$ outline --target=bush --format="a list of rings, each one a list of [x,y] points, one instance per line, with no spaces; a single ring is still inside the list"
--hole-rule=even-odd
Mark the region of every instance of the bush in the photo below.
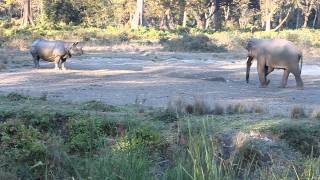
[[[20,101],[28,99],[29,97],[22,95],[18,93],[12,92],[13,93],[9,93],[7,96],[7,98],[11,101]]]
[[[181,38],[178,38],[164,41],[163,39],[161,42],[165,49],[172,51],[188,51],[207,52],[222,52],[227,50],[222,46],[216,45],[208,36],[204,35],[197,35],[195,36],[185,35]]]
[[[99,101],[98,101],[92,100],[94,101],[90,101],[85,103],[84,104],[82,109],[85,110],[89,110],[105,112],[112,112],[119,111],[119,109],[114,106],[105,104],[103,102]]]
[[[290,117],[294,119],[302,118],[306,116],[305,112],[303,107],[296,105],[292,107]]]
[[[44,144],[47,134],[41,134],[38,130],[31,127],[27,127],[18,121],[11,121],[0,124],[1,139],[0,140],[0,149],[2,153],[0,156],[1,161],[8,162],[14,162],[10,166],[19,165],[16,170],[20,171],[24,171],[23,169],[27,170],[27,172],[21,172],[20,177],[29,176],[34,173],[30,171],[34,171],[31,167],[35,165],[40,162],[45,162],[46,152],[46,148]],[[42,174],[35,173],[35,177],[31,179],[33,179],[42,175]],[[36,170],[43,168],[42,166],[36,168]]]
[[[269,128],[269,132],[270,131],[281,139],[285,140],[289,145],[290,146],[295,149],[308,156],[312,155],[317,158],[320,154],[320,123],[317,121],[309,122],[311,121],[305,122],[295,121],[297,122],[286,122],[278,124]]]

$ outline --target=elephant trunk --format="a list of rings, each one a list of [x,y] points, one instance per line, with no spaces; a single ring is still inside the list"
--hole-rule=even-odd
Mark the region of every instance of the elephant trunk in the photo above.
[[[250,69],[251,67],[253,58],[249,56],[248,56],[247,60],[247,64],[246,77],[246,81],[248,84],[249,80]]]

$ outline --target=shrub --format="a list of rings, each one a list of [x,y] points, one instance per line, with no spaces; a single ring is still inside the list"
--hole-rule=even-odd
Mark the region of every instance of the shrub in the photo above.
[[[312,155],[317,158],[320,154],[320,123],[317,121],[311,121],[305,122],[297,121],[295,122],[288,122],[280,123],[276,125],[269,128],[269,131],[276,135],[281,139],[285,140],[289,145],[290,146],[304,154],[309,156]]]
[[[103,102],[94,100],[93,101],[89,101],[85,103],[84,104],[82,109],[85,110],[101,111],[104,112],[113,112],[118,111],[118,107],[117,109],[115,106],[104,104]]]
[[[7,96],[7,98],[11,101],[20,101],[28,99],[30,97],[22,95],[18,93],[12,92],[13,93],[9,93]]]
[[[253,139],[251,140],[247,140],[238,150],[237,154],[234,155],[236,159],[235,160],[238,164],[240,169],[245,169],[249,171],[266,166],[271,165],[271,158],[268,153],[267,150],[269,148],[265,141],[257,139]]]
[[[204,35],[197,35],[195,36],[185,35],[181,38],[178,38],[170,40],[165,40],[167,41],[161,40],[162,44],[165,48],[166,49],[172,51],[192,51],[211,52],[222,52],[227,50],[222,46],[217,45],[212,42],[208,36]]]
[[[23,168],[28,172],[24,172],[19,176],[21,177],[32,174],[34,174],[29,171],[33,171],[31,167],[40,162],[45,162],[46,153],[46,149],[44,143],[44,141],[47,135],[45,134],[41,134],[38,130],[31,127],[27,127],[18,121],[11,121],[0,124],[1,137],[0,142],[0,149],[2,153],[1,155],[2,161],[9,162],[14,162],[10,166],[18,165],[18,171],[24,171]],[[35,173],[36,174],[34,178],[42,175]],[[42,168],[44,167],[37,167],[36,169]]]

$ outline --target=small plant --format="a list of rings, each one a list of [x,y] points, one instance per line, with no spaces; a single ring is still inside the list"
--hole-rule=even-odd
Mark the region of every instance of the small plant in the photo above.
[[[166,111],[172,113],[176,114],[177,115],[183,114],[187,111],[185,111],[186,103],[184,99],[180,97],[179,96],[178,98],[171,100],[168,102],[167,109]]]
[[[248,112],[248,111],[245,104],[239,103],[235,103],[237,104],[231,104],[227,106],[226,111],[227,114],[242,114]]]
[[[213,114],[218,115],[223,115],[225,112],[224,107],[218,104],[215,104],[213,111]]]
[[[7,98],[11,101],[19,101],[28,99],[29,97],[22,95],[18,93],[12,92],[13,93],[9,93],[7,96]]]
[[[286,122],[277,124],[274,126],[269,127],[268,131],[271,132],[276,135],[281,139],[285,141],[288,145],[296,150],[300,151],[303,155],[318,157],[320,154],[320,123],[317,121],[306,121],[308,122],[300,121],[289,121],[291,122]]]
[[[83,110],[91,110],[96,111],[109,112],[111,112],[109,111],[114,112],[119,110],[114,106],[105,104],[104,103],[100,101],[96,101],[95,100],[91,101],[84,103]]]
[[[167,110],[163,111],[159,111],[157,112],[152,116],[154,116],[154,120],[157,120],[165,122],[174,122],[178,120],[178,118],[176,114],[171,112]]]
[[[258,114],[263,113],[265,112],[265,110],[262,106],[258,105],[253,105],[251,109],[251,112],[256,113],[260,113]]]
[[[128,33],[127,32],[123,32],[119,34],[119,38],[121,42],[128,42],[130,40],[129,37]]]
[[[48,92],[43,92],[40,97],[39,99],[43,101],[47,101]]]
[[[313,118],[319,120],[320,120],[320,109],[318,108],[317,108],[313,110],[311,114],[311,118]]]
[[[256,169],[256,168],[260,168],[264,166],[267,166],[271,164],[271,158],[266,150],[267,148],[264,147],[268,146],[265,141],[261,140],[253,139],[252,140],[248,140],[242,144],[242,145],[238,150],[237,154],[235,154],[235,161],[239,163],[238,164],[240,169],[246,169],[250,171]]]
[[[298,105],[294,105],[296,106],[293,106],[291,110],[290,117],[293,119],[297,119],[302,118],[306,116],[304,109],[304,108]]]
[[[195,98],[194,96],[194,103],[193,105],[194,109],[194,113],[199,115],[208,114],[210,113],[210,109],[209,105],[205,102],[203,97],[196,96]]]

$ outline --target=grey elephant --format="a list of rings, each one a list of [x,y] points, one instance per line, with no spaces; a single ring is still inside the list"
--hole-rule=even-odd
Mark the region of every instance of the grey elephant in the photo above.
[[[302,60],[302,52],[296,48],[292,42],[282,39],[260,39],[252,38],[247,42],[246,48],[248,52],[247,59],[247,63],[246,80],[248,84],[249,78],[250,68],[252,64],[252,60],[257,59],[257,69],[259,78],[261,85],[260,87],[265,87],[269,84],[270,80],[267,80],[267,75],[275,69],[283,69],[284,71],[280,88],[285,88],[286,87],[289,74],[292,73],[295,77],[296,83],[298,89],[303,89],[303,82],[301,78]],[[300,66],[298,65],[300,61]]]
[[[61,41],[52,41],[41,39],[36,39],[32,44],[30,50],[30,52],[33,57],[34,64],[35,68],[39,68],[39,60],[41,59],[47,61],[56,63],[55,64],[55,69],[66,70],[65,65],[64,65],[67,59],[72,57],[72,55],[79,55],[83,54],[83,52],[82,47],[78,47],[78,42],[74,43],[69,43]]]

